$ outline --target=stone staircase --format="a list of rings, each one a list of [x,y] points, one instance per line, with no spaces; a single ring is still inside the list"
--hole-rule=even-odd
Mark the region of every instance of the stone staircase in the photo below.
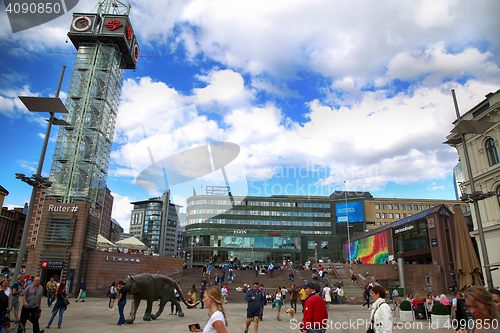
[[[362,300],[363,291],[362,287],[363,287],[361,283],[357,281],[352,283],[350,274],[344,269],[344,265],[341,263],[332,263],[338,273],[342,279],[337,279],[332,277],[332,275],[326,275],[326,282],[324,283],[328,283],[332,286],[336,287],[340,284],[343,288],[344,292],[345,301],[350,301],[354,296],[358,302]]]
[[[299,278],[302,271],[298,271],[294,270],[295,279],[292,282],[289,278],[290,270],[281,271],[275,268],[272,279],[268,271],[265,275],[255,276],[255,271],[251,270],[242,270],[238,269],[234,271],[236,277],[234,281],[228,283],[229,287],[229,302],[244,302],[245,293],[234,290],[238,287],[243,288],[244,284],[248,284],[251,288],[254,282],[259,282],[259,284],[263,284],[266,292],[274,293],[278,286],[283,287],[290,288],[291,284],[302,285],[305,283],[303,279]],[[201,287],[202,273],[202,269],[196,267],[184,269],[181,276],[172,276],[178,283],[187,299],[187,294],[194,283],[198,291],[197,300],[199,300],[199,292]],[[223,272],[217,268],[218,269],[212,270],[210,278],[207,277],[208,285],[214,281],[215,273],[221,274]],[[288,302],[289,298],[289,294],[286,294],[286,301]]]

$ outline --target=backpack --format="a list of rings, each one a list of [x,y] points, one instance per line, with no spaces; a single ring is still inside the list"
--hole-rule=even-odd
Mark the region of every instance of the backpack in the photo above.
[[[7,313],[8,303],[9,298],[2,289],[1,291],[0,289],[0,316],[1,316],[6,313]]]

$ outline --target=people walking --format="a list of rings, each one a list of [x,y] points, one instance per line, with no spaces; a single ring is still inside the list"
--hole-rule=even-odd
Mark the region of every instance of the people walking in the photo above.
[[[206,282],[204,279],[201,283],[200,294],[200,299],[203,300],[205,291],[206,291]],[[204,309],[204,302],[202,302],[201,309]]]
[[[373,307],[370,319],[372,327],[375,333],[388,333],[392,332],[393,322],[392,312],[389,304],[385,301],[386,293],[385,288],[379,285],[372,288],[372,296],[374,300]]]
[[[277,308],[277,318],[280,322],[281,321],[280,312],[281,308],[283,305],[283,296],[281,286],[280,288],[279,286],[274,295],[274,301],[272,305],[272,308]]]
[[[253,288],[248,290],[246,294],[245,299],[248,303],[247,310],[247,314],[246,327],[244,333],[248,333],[249,326],[253,320],[254,323],[254,333],[258,333],[258,326],[261,309],[264,303],[263,299],[262,294],[259,289],[259,283],[254,281]]]
[[[35,277],[32,284],[31,284],[24,290],[23,294],[23,305],[21,313],[21,322],[25,327],[29,316],[31,315],[31,321],[33,325],[33,333],[43,333],[44,329],[40,331],[39,324],[39,319],[41,315],[41,305],[43,290],[44,289],[40,284],[40,277]]]
[[[109,294],[109,299],[110,297],[109,304],[109,310],[114,311],[114,303],[116,299],[116,295],[117,291],[115,282],[113,281],[110,287]]]
[[[128,292],[126,285],[123,281],[119,281],[118,283],[119,295],[118,299],[119,319],[117,325],[124,325],[126,324],[124,314],[124,309],[127,302],[126,299]]]
[[[303,288],[301,288],[299,294],[300,294],[300,298],[302,307],[302,312],[304,312],[305,305],[305,301],[307,297],[306,292],[305,294],[305,289]]]
[[[8,316],[11,308],[12,298],[12,291],[9,287],[9,279],[5,278],[0,281],[0,325],[4,322],[8,320]]]
[[[331,304],[331,288],[327,285],[329,284],[325,284],[325,286],[323,290],[323,298],[326,304],[327,309],[329,309],[329,305]]]
[[[297,312],[297,306],[298,292],[296,287],[293,283],[290,288],[290,307],[294,309],[295,312]]]
[[[81,280],[79,286],[79,293],[77,299],[74,301],[77,302],[82,298],[82,302],[85,302],[85,298],[84,294],[86,290],[86,282],[85,282],[83,277],[81,277]]]
[[[308,333],[322,333],[325,328],[326,330],[325,324],[326,325],[328,317],[328,312],[324,300],[316,294],[315,289],[317,288],[314,283],[310,282],[303,286],[304,291],[307,297],[305,304],[303,320],[300,325],[300,329]]]
[[[365,301],[365,304],[364,302],[363,306],[363,308],[366,304],[368,309],[369,309],[370,303],[370,289],[369,285],[367,285],[364,290],[363,293],[363,297]]]
[[[260,321],[264,320],[263,319],[263,312],[265,304],[266,306],[267,304],[266,294],[263,283],[261,284],[259,289],[262,295],[264,302],[264,306],[262,306],[261,308],[260,317]]]
[[[66,286],[66,282],[65,284],[64,282],[60,284],[55,293],[55,303],[53,308],[51,317],[46,327],[46,328],[50,328],[51,325],[57,313],[59,313],[58,324],[58,328],[61,328],[63,317],[64,312],[67,308],[65,301],[66,296],[66,292],[65,288]]]
[[[46,286],[46,290],[47,304],[49,308],[55,300],[55,295],[57,288],[57,283],[55,282],[53,277],[52,276],[48,282],[47,282]]]
[[[268,267],[268,269],[270,273],[270,276],[272,279],[273,275],[274,267],[272,263],[272,261]]]
[[[12,292],[11,303],[11,307],[14,311],[15,320],[18,321],[20,320],[19,315],[20,302],[19,299],[24,289],[23,288],[22,277],[20,274],[17,281],[13,284],[11,288]]]
[[[207,309],[209,309],[210,317],[204,328],[196,329],[194,325],[190,326],[191,332],[219,333],[227,333],[227,324],[224,306],[223,305],[221,290],[218,286],[213,286],[206,289],[204,296],[202,301]]]

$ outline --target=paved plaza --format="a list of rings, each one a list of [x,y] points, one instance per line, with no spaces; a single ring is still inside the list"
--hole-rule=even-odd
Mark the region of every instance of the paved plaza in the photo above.
[[[48,332],[53,331],[59,332],[84,333],[139,332],[143,333],[170,332],[189,332],[187,324],[198,323],[203,327],[208,319],[208,310],[199,308],[189,309],[182,305],[186,317],[180,318],[174,315],[169,315],[171,304],[167,304],[166,311],[155,321],[146,322],[142,320],[146,302],[141,303],[135,323],[130,325],[120,326],[116,324],[118,320],[118,310],[112,311],[107,310],[108,300],[103,298],[87,298],[86,302],[76,302],[70,298],[71,303],[65,313],[61,329],[57,329],[57,316],[49,330],[45,328],[51,314],[51,308],[47,308],[45,303],[42,309],[42,316],[40,320],[40,327]],[[367,332],[364,323],[369,320],[370,311],[360,305],[344,305],[331,305],[329,311],[330,327],[327,332]],[[259,333],[299,332],[295,324],[289,321],[289,315],[284,312],[286,308],[282,308],[282,321],[276,320],[276,309],[266,306],[264,312],[264,321],[259,323]],[[246,303],[227,303],[226,308],[226,314],[228,322],[228,332],[244,332],[246,317]],[[409,325],[421,325],[412,330],[411,326],[405,328],[394,326],[393,332],[445,332],[454,333],[452,329],[433,329],[429,327],[427,321],[419,321],[415,323],[405,323]],[[131,301],[129,299],[125,311],[126,319],[130,312]],[[299,322],[302,318],[301,307],[299,303],[297,319]],[[28,321],[27,332],[32,333],[32,326]],[[153,313],[157,308],[157,301],[153,306]],[[250,333],[254,332],[252,323],[249,330]],[[358,322],[364,324],[356,326]],[[394,322],[398,323],[397,316]]]

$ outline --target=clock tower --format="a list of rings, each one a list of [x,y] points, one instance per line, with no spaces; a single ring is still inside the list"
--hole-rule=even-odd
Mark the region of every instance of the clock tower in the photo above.
[[[69,125],[61,126],[58,135],[50,173],[51,188],[47,190],[45,198],[38,197],[38,205],[32,221],[29,243],[33,248],[29,253],[26,270],[32,274],[40,275],[43,283],[52,277],[68,282],[68,288],[71,293],[82,276],[86,279],[89,253],[95,250],[99,232],[108,239],[110,237],[111,213],[113,199],[106,185],[107,174],[125,69],[135,69],[139,54],[139,48],[136,36],[129,17],[131,7],[116,0],[104,0],[98,4],[96,13],[75,13],[72,18],[68,34],[69,38],[77,50],[77,54],[68,90],[66,105],[68,112],[62,117]]]

